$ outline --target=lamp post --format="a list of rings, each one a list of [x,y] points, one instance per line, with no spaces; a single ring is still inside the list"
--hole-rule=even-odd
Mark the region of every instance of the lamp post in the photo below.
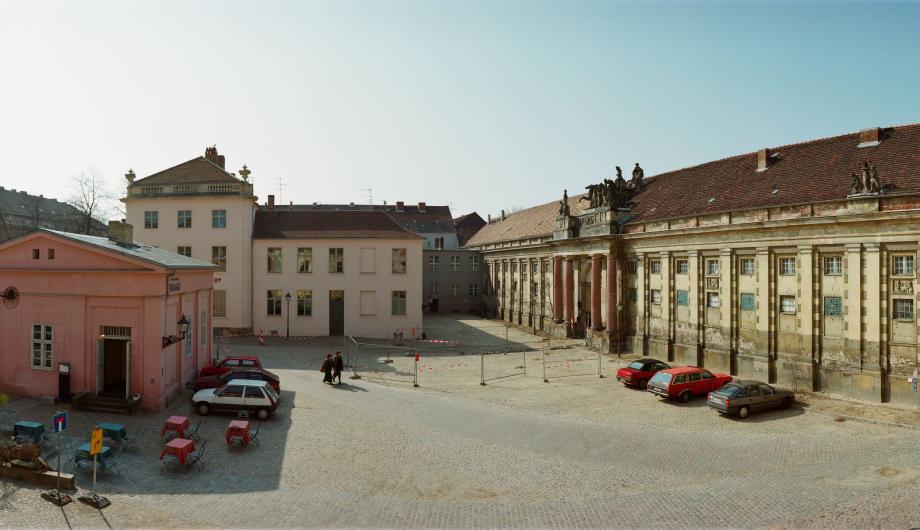
[[[291,292],[287,292],[285,296],[286,306],[287,319],[286,330],[286,338],[290,338],[290,302],[292,297],[290,293]]]

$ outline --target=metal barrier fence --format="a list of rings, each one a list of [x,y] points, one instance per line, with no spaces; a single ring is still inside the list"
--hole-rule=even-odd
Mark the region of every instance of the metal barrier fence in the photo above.
[[[568,349],[557,349],[555,350],[544,350],[542,358],[543,381],[548,383],[552,379],[580,376],[593,375],[603,379],[602,363],[603,355],[599,352],[593,352],[584,350]]]

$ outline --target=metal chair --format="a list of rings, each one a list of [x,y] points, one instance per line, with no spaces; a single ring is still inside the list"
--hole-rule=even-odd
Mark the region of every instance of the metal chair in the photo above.
[[[187,464],[192,465],[199,471],[203,470],[204,462],[203,457],[207,444],[207,440],[205,440],[187,457]]]
[[[255,431],[251,431],[249,435],[249,441],[255,443],[255,444],[258,448],[260,445],[258,438],[258,434],[262,423],[261,420],[257,425]]]
[[[190,427],[185,431],[186,437],[193,440],[197,443],[201,441],[200,434],[200,429],[202,422],[200,418],[197,423],[194,427]]]

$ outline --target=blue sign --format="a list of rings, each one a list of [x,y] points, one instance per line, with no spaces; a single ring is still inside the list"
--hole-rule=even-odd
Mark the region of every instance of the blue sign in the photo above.
[[[53,418],[53,432],[58,433],[66,430],[67,424],[67,413],[62,411],[55,414]]]

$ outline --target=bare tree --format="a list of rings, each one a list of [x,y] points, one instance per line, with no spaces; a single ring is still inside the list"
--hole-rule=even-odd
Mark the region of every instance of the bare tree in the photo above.
[[[21,203],[30,218],[31,230],[36,230],[40,227],[42,218],[41,201],[43,197],[37,196],[27,196],[24,202]]]
[[[114,198],[107,188],[105,179],[91,166],[87,171],[81,173],[73,178],[73,193],[68,203],[77,210],[76,219],[80,232],[86,234],[92,233],[93,221],[104,223],[110,212]]]

